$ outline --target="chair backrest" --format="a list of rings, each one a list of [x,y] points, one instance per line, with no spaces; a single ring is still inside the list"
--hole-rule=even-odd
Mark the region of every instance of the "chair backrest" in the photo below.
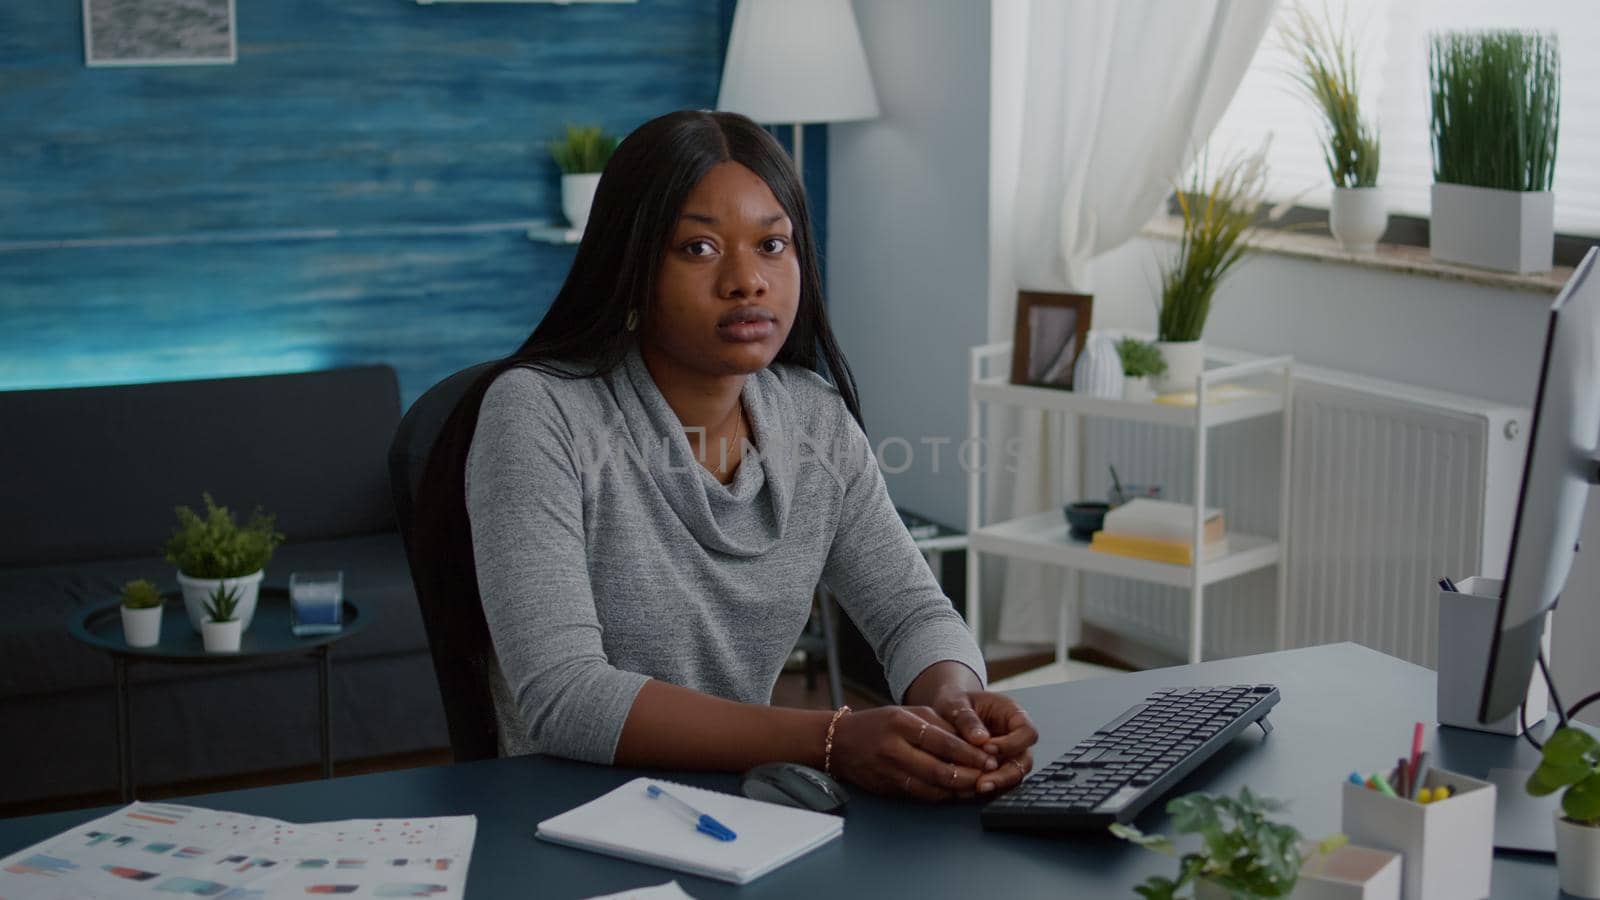
[[[430,388],[414,403],[401,420],[389,451],[390,479],[398,521],[430,647],[446,715],[453,755],[458,762],[498,756],[498,727],[489,682],[493,656],[479,598],[473,562],[438,545],[416,521],[416,499],[432,451],[446,423],[467,391],[494,363],[489,361],[458,372]]]

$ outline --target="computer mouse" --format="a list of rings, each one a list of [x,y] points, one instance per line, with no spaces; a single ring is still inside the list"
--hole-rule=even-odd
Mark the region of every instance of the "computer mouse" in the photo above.
[[[757,766],[744,773],[742,780],[742,793],[752,799],[821,812],[843,815],[849,797],[836,781],[826,774],[798,763],[777,762]]]

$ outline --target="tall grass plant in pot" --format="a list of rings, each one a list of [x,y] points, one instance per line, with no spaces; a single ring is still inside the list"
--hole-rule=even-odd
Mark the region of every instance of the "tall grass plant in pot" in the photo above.
[[[1294,64],[1293,78],[1300,93],[1313,105],[1322,120],[1322,150],[1326,166],[1333,183],[1329,223],[1333,235],[1346,251],[1372,254],[1387,225],[1387,208],[1378,181],[1380,146],[1376,127],[1361,116],[1356,42],[1345,17],[1336,22],[1327,6],[1318,17],[1302,5],[1291,9],[1281,35]]]
[[[1203,332],[1218,285],[1248,250],[1248,241],[1263,201],[1266,182],[1265,147],[1258,152],[1232,156],[1213,169],[1209,154],[1203,154],[1194,169],[1189,183],[1176,192],[1183,224],[1177,255],[1162,267],[1157,340],[1156,345],[1166,363],[1166,373],[1153,383],[1157,390],[1165,392],[1193,390],[1204,367]]]
[[[600,126],[583,126],[567,124],[563,138],[550,142],[548,149],[562,174],[561,183],[563,213],[573,228],[581,231],[585,228],[601,173],[618,144],[617,139],[604,133]]]
[[[1551,191],[1558,143],[1560,110],[1560,56],[1557,36],[1549,33],[1508,31],[1442,33],[1431,36],[1429,59],[1434,177],[1429,241],[1434,259],[1498,270],[1527,274],[1549,272],[1554,262],[1554,195]]]
[[[242,628],[247,629],[253,617],[265,566],[284,536],[276,530],[274,518],[257,508],[243,526],[239,525],[228,508],[218,506],[209,493],[204,493],[205,514],[203,518],[188,506],[176,507],[178,525],[164,547],[165,558],[178,567],[178,579],[190,623],[196,632],[201,632],[206,601],[218,588],[237,588],[239,592],[237,612]]]

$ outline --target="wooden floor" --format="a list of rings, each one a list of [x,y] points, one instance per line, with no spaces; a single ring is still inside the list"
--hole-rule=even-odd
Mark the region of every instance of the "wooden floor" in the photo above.
[[[320,765],[312,764],[299,767],[218,778],[192,780],[139,788],[140,800],[158,800],[191,795],[312,780],[320,776]],[[785,672],[780,677],[773,693],[773,705],[813,709],[831,709],[826,673],[818,673],[813,687],[808,688],[802,672]],[[338,762],[336,774],[343,776],[451,763],[452,759],[448,748],[383,757]],[[0,803],[0,818],[98,806],[119,804],[115,790],[22,803]],[[990,665],[989,677],[993,681],[1050,662],[1051,654],[1040,657],[1014,658]],[[846,686],[845,702],[858,710],[879,705],[880,700]]]

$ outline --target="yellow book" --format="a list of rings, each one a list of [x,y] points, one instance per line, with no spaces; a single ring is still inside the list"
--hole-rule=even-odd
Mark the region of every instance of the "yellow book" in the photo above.
[[[1090,544],[1091,549],[1111,554],[1150,560],[1163,563],[1187,566],[1193,564],[1192,547],[1189,543],[1116,535],[1101,531],[1095,533]],[[1218,540],[1207,542],[1205,546],[1205,559],[1209,561],[1227,555],[1228,543],[1226,536]]]

